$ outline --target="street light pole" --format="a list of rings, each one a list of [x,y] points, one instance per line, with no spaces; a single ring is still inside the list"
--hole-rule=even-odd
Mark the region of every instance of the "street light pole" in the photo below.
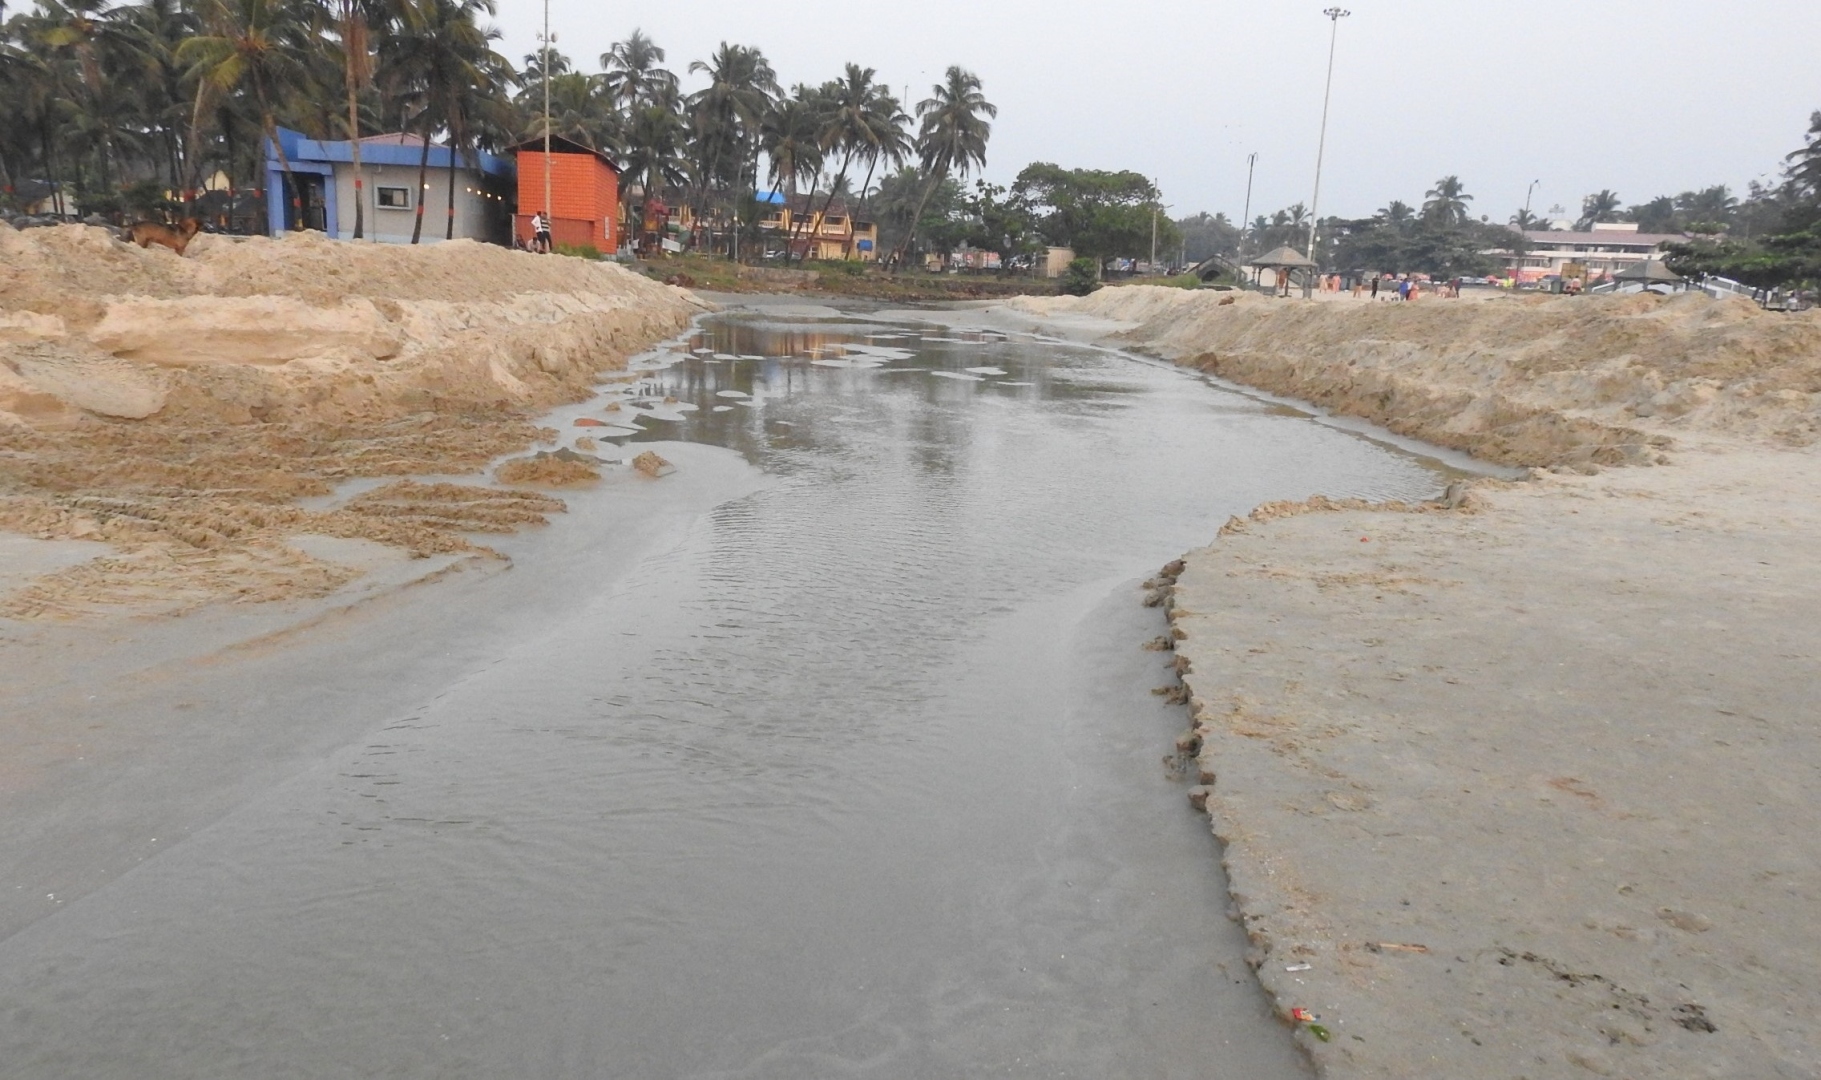
[[[1331,20],[1331,42],[1320,134],[1313,195],[1307,257],[1313,261],[1318,220],[1322,165],[1325,152],[1325,135],[1329,111],[1333,70],[1339,18],[1350,16],[1351,12],[1339,7],[1324,9],[1323,14]]]
[[[551,38],[549,20],[549,0],[544,0],[543,8],[542,63],[543,89],[543,157],[544,191],[543,215],[546,226],[553,229],[552,204],[550,108],[550,54]]]
[[[1252,194],[1255,166],[1258,155],[1256,151],[1248,154],[1248,179],[1237,254],[1239,260],[1243,259],[1246,236],[1250,221],[1249,207]]]
[[[1532,196],[1535,186],[1540,183],[1540,179],[1532,181],[1527,189],[1526,198],[1524,205],[1524,217],[1527,224],[1528,222]]]

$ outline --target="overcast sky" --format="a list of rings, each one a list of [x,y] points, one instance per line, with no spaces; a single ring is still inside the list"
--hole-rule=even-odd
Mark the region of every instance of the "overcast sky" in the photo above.
[[[1480,212],[1503,222],[1523,203],[1529,181],[1539,180],[1531,208],[1577,207],[1583,194],[1610,186],[1628,203],[1705,185],[1773,177],[1783,155],[1800,145],[1811,112],[1821,108],[1821,0],[1530,0],[1526,3],[1357,0],[1339,26],[1321,211],[1363,217],[1396,197],[1415,204],[1442,174],[1459,174]],[[920,101],[950,63],[976,71],[999,112],[989,147],[987,177],[1005,184],[1028,162],[1139,171],[1155,179],[1177,216],[1205,209],[1239,217],[1245,197],[1247,153],[1259,153],[1251,208],[1254,215],[1311,198],[1329,35],[1323,0],[841,0],[683,0],[659,4],[596,0],[549,0],[556,46],[591,72],[608,45],[640,26],[668,51],[668,65],[695,88],[685,69],[724,41],[761,47],[785,85],[835,78],[848,60],[878,69],[880,79]],[[516,63],[537,46],[541,0],[498,0],[504,52]]]

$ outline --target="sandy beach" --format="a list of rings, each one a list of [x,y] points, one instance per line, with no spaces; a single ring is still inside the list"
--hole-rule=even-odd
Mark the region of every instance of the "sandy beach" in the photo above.
[[[200,236],[185,256],[123,244],[102,228],[62,226],[22,232],[0,228],[0,258],[10,271],[0,283],[0,530],[11,534],[11,569],[0,585],[0,614],[17,629],[57,619],[180,614],[213,603],[327,597],[391,560],[492,554],[471,535],[510,532],[563,510],[560,497],[523,488],[540,470],[516,469],[519,486],[505,487],[474,475],[499,457],[559,438],[531,421],[553,405],[584,398],[631,354],[681,329],[704,305],[686,293],[603,263],[535,257],[465,240],[421,248],[337,244],[307,232],[283,240]],[[572,462],[557,481],[577,480]]]
[[[1322,501],[1262,506],[1152,584],[1168,609],[1193,726],[1179,745],[1217,836],[1258,975],[1323,1076],[1818,1076],[1821,928],[1812,920],[1821,854],[1809,825],[1821,790],[1821,734],[1815,720],[1821,459],[1814,449],[1821,322],[1693,296],[1321,307],[1149,289],[1109,289],[1084,300],[1021,300],[989,316],[1137,349],[1532,472],[1524,482],[1482,481],[1455,489],[1448,505],[1370,507]]]
[[[1300,304],[1244,295],[1132,287],[974,306],[953,317],[1133,350],[1475,457],[1522,479],[1464,481],[1436,504],[1377,505],[1321,499],[1261,506],[1149,583],[1148,600],[1167,609],[1189,722],[1175,760],[1217,836],[1257,976],[1322,1076],[1818,1076],[1821,928],[1813,923],[1821,845],[1807,826],[1821,791],[1821,735],[1813,727],[1821,512],[1821,315],[1782,316],[1695,296]],[[637,350],[681,330],[706,302],[614,267],[456,243],[416,250],[204,237],[186,260],[74,226],[0,234],[0,256],[23,271],[0,281],[0,648],[38,674],[9,690],[43,704],[177,648],[190,657],[249,640],[282,644],[288,627],[442,575],[500,568],[505,558],[474,537],[532,527],[565,510],[559,487],[594,482],[586,432],[540,428],[533,417],[588,396]],[[517,458],[487,477],[488,464],[538,446],[565,448],[562,458]],[[182,639],[155,631],[187,613]]]

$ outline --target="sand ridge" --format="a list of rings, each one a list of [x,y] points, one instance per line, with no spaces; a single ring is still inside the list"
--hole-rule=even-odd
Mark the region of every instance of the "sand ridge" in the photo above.
[[[44,539],[99,539],[115,546],[115,557],[66,569],[0,600],[0,616],[31,618],[124,610],[171,613],[216,600],[317,596],[344,583],[337,571],[283,542],[299,533],[373,539],[422,555],[470,548],[463,534],[533,523],[562,508],[560,500],[472,485],[389,486],[403,501],[366,494],[333,511],[304,511],[295,500],[326,495],[345,479],[474,473],[498,457],[554,437],[525,418],[558,403],[581,400],[630,354],[680,330],[703,305],[688,294],[607,264],[526,254],[463,240],[415,248],[330,241],[312,232],[270,239],[200,236],[187,257],[125,245],[100,228],[65,226],[24,231],[0,228],[0,528]]]
[[[1742,299],[1712,300],[1704,294],[1565,297],[1495,295],[1482,303],[1431,298],[1409,303],[1344,299],[1318,304],[1241,294],[1131,286],[1104,289],[1087,297],[1021,297],[1005,302],[1004,311],[1081,324],[1092,336],[1267,391],[1300,399],[1499,464],[1518,466],[1652,464],[1684,433],[1710,432],[1793,447],[1821,441],[1821,312],[1769,313]]]

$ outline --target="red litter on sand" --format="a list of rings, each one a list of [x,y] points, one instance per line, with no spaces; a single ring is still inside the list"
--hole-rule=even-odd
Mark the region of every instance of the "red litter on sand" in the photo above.
[[[601,427],[610,426],[604,421],[589,417],[579,417],[574,422],[574,426],[581,427]]]
[[[1361,537],[1359,542],[1366,543],[1370,542],[1370,537]]]
[[[1314,1015],[1305,1009],[1299,1007],[1291,1009],[1291,1014],[1293,1019],[1299,1022],[1307,1023],[1317,1019]]]

